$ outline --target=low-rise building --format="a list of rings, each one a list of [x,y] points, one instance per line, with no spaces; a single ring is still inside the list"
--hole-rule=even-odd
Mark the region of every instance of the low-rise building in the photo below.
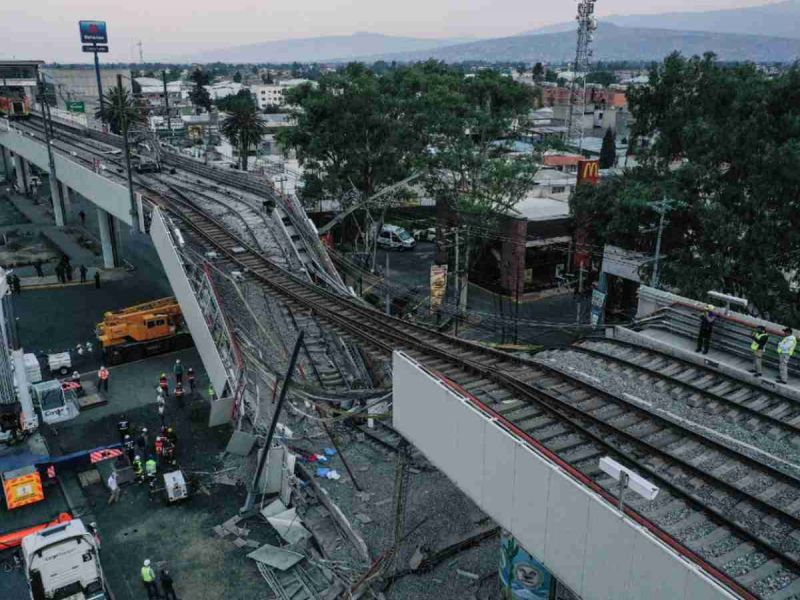
[[[256,99],[259,109],[264,110],[270,108],[285,106],[285,95],[287,90],[309,82],[309,80],[303,79],[289,79],[270,84],[261,84],[249,86]]]

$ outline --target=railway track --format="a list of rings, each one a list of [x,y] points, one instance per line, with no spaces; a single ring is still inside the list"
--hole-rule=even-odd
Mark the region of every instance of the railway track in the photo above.
[[[308,309],[335,328],[361,340],[384,354],[400,349],[464,389],[606,489],[615,490],[615,482],[600,473],[597,460],[608,453],[658,484],[662,491],[656,502],[631,501],[637,513],[671,536],[700,563],[719,571],[719,576],[744,597],[787,597],[788,591],[799,593],[800,547],[793,534],[800,533],[800,481],[783,472],[648,411],[646,407],[569,376],[555,368],[523,360],[384,315],[351,299],[323,290],[276,267],[199,208],[187,201],[165,204],[165,208],[204,242],[210,243],[250,277],[262,283],[288,303]]]
[[[629,343],[611,339],[585,339],[568,348],[569,351],[583,354],[614,370],[638,375],[640,381],[662,382],[664,391],[698,409],[717,414],[733,423],[740,424],[754,434],[767,436],[774,441],[782,441],[793,446],[800,446],[800,403],[754,383],[739,380],[720,373],[714,369]]]
[[[610,454],[659,485],[662,491],[654,502],[633,499],[629,502],[636,514],[662,531],[687,556],[720,579],[742,597],[781,600],[800,596],[800,542],[800,481],[771,466],[652,413],[640,403],[614,395],[552,367],[523,360],[384,315],[348,297],[318,287],[277,267],[220,221],[180,194],[154,199],[203,243],[212,245],[247,274],[289,304],[310,311],[336,329],[361,340],[382,354],[402,350],[515,424],[523,432],[607,490],[615,490],[615,483],[599,471],[598,458]]]

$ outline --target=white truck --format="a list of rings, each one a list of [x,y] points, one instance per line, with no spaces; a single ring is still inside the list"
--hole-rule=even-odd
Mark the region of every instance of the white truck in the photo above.
[[[75,520],[47,528],[22,538],[21,551],[25,574],[29,584],[31,600],[106,600],[110,599],[100,563],[98,544],[93,533],[88,530],[81,520]]]

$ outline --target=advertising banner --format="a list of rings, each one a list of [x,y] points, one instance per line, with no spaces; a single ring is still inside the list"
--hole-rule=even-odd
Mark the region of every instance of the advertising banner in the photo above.
[[[85,44],[106,44],[108,41],[105,21],[83,20],[79,22],[81,42]]]
[[[85,113],[85,103],[82,101],[66,101],[66,109],[68,112],[79,113]]]
[[[431,308],[435,310],[440,308],[443,302],[446,293],[448,268],[447,265],[432,265],[430,271],[430,282]]]
[[[595,288],[592,293],[591,302],[591,325],[596,326],[601,323],[605,305],[607,294]]]
[[[510,534],[504,532],[501,538],[501,557],[499,572],[499,576],[502,593],[502,598],[510,600],[549,600],[552,580],[552,575],[545,567],[522,548]]]

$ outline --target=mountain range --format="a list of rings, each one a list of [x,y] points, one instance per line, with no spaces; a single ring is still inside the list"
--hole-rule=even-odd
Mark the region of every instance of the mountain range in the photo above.
[[[679,31],[697,31],[717,33],[733,33],[792,38],[800,38],[800,0],[785,0],[780,2],[741,8],[698,12],[676,12],[656,14],[613,15],[600,18],[601,23],[609,23],[623,27],[655,29],[665,29]],[[547,26],[525,32],[521,35],[567,32],[574,32],[576,27],[574,20]]]
[[[593,47],[594,60],[659,60],[674,50],[690,56],[712,50],[724,61],[790,62],[800,58],[800,0],[785,0],[777,3],[734,9],[700,12],[677,12],[658,15],[617,15],[601,18]],[[575,22],[552,25],[514,36],[479,40],[452,38],[437,39],[393,36],[361,32],[346,36],[330,36],[266,42],[199,53],[183,59],[193,62],[225,62],[234,63],[344,62],[352,60],[379,60],[416,61],[431,58],[448,62],[485,61],[563,62],[573,59],[575,43]]]
[[[341,57],[344,61],[356,57],[384,52],[397,53],[425,50],[432,50],[450,45],[473,41],[467,38],[436,39],[392,36],[366,32],[357,32],[346,36],[329,36],[283,40],[245,45],[194,54],[183,58],[189,62],[264,63],[282,63],[328,61]]]
[[[709,50],[715,52],[722,61],[789,62],[800,58],[800,39],[782,38],[767,36],[622,27],[609,23],[600,23],[593,42],[593,61],[637,60],[648,61],[662,59],[676,49],[685,55],[701,55]],[[367,62],[376,60],[419,61],[431,58],[448,62],[475,61],[499,62],[506,61],[559,63],[572,60],[575,53],[576,36],[574,30],[560,33],[540,33],[485,40],[419,51],[398,53],[384,53],[358,58]]]

